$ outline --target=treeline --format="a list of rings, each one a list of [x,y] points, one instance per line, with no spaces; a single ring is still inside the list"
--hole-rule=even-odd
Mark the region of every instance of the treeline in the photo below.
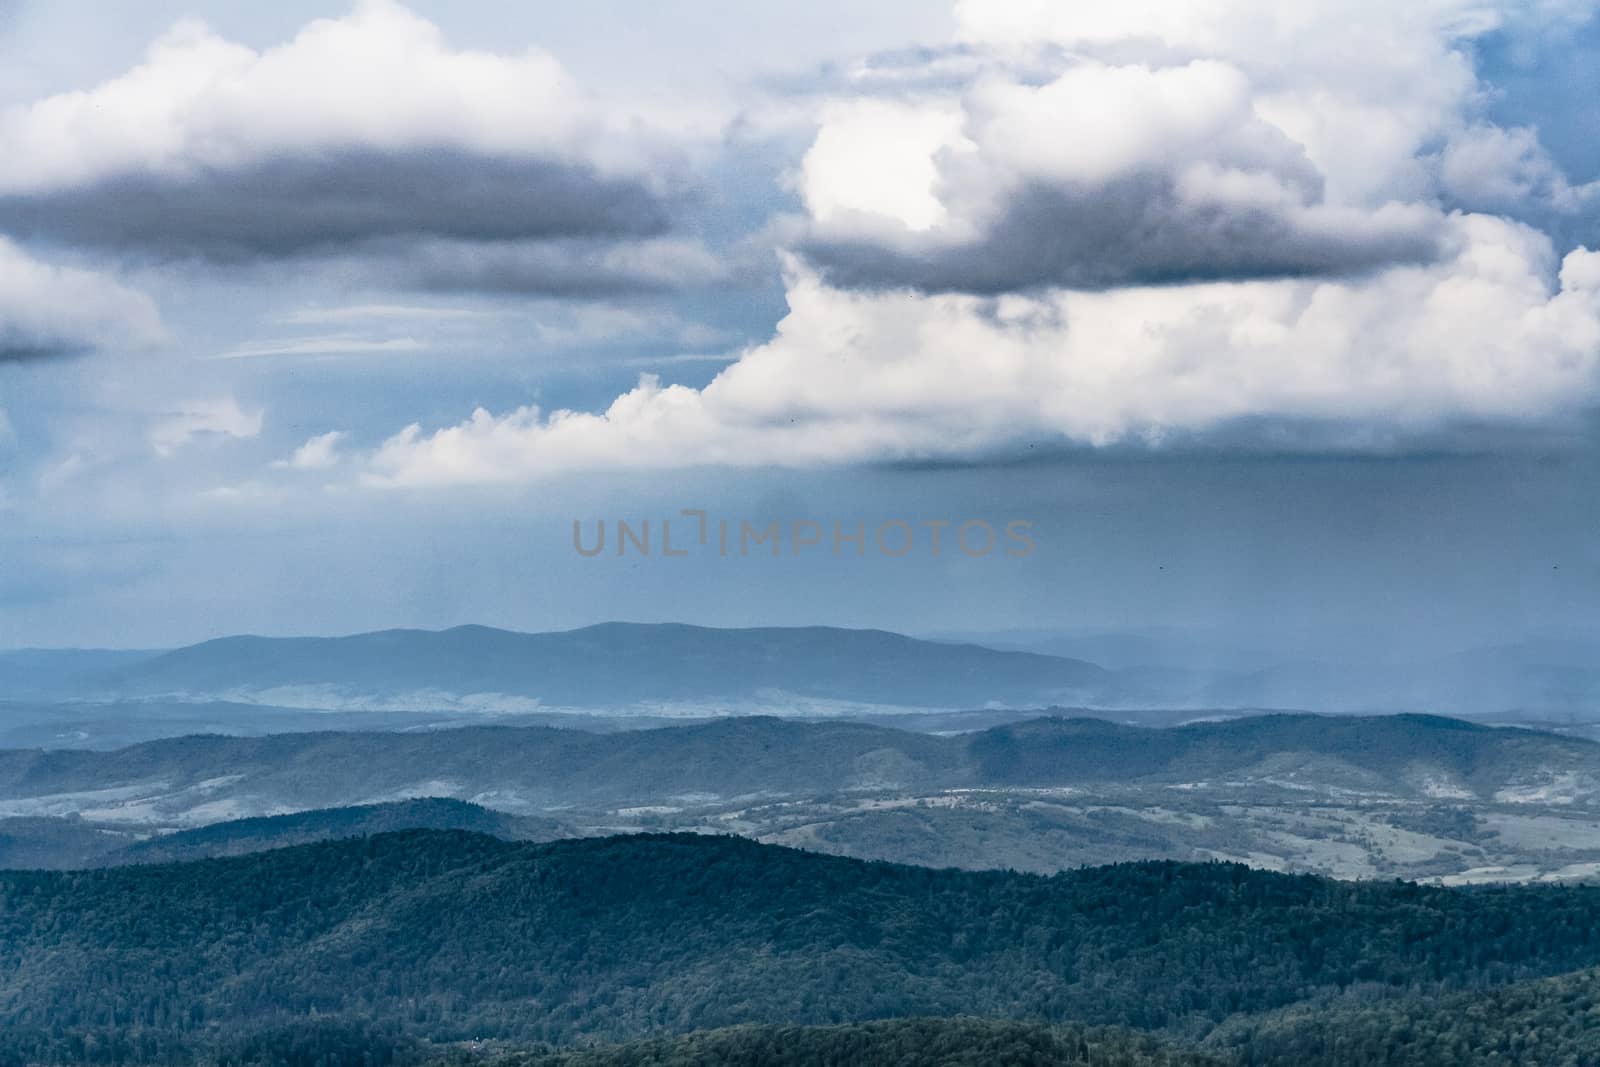
[[[1146,1036],[1077,1027],[1054,1027],[1000,1020],[954,1018],[897,1020],[837,1026],[746,1026],[603,1048],[506,1056],[488,1061],[488,1067],[1222,1067],[1231,1062],[1180,1048]]]
[[[735,839],[667,834],[525,845],[468,833],[415,831],[297,847],[225,860],[80,872],[0,872],[0,1060],[17,1064],[215,1061],[241,1036],[317,1024],[305,1041],[338,1044],[340,1020],[367,1020],[398,1059],[411,1047],[485,1040],[570,1045],[750,1024],[839,1024],[898,1017],[963,1015],[1129,1027],[1198,1040],[1223,1023],[1364,992],[1378,1001],[1479,989],[1600,965],[1600,889],[1550,886],[1456,890],[1279,875],[1229,864],[1134,863],[1044,877],[995,872],[940,871],[822,856]]]

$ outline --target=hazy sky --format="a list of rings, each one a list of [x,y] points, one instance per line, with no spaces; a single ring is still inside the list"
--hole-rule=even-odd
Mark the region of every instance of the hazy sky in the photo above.
[[[75,644],[151,647],[234,632],[319,633],[474,622],[537,630],[615,619],[867,625],[910,631],[1183,627],[1299,653],[1432,652],[1539,631],[1594,631],[1600,597],[1600,112],[1600,4],[1221,0],[681,3],[54,3],[0,1],[0,647]],[[781,525],[780,553],[737,551],[739,523]],[[653,525],[652,554],[615,555],[616,520]],[[572,525],[607,520],[613,540],[595,559],[574,552]],[[661,555],[661,519],[681,548],[699,521],[683,509],[706,510],[711,536],[682,557]],[[997,547],[978,557],[952,540],[963,522],[989,523]],[[794,549],[795,522],[817,522],[822,544]],[[732,523],[735,550],[717,551],[716,520]],[[834,525],[867,538],[833,551]]]

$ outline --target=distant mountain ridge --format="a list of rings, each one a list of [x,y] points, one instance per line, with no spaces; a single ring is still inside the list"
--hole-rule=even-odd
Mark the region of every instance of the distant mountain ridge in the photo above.
[[[562,712],[682,716],[759,713],[821,715],[1074,706],[1134,712],[1160,719],[1159,709],[1297,709],[1324,712],[1425,712],[1557,721],[1600,720],[1600,644],[1585,640],[1532,640],[1406,663],[1341,661],[1332,650],[1310,650],[1289,658],[1268,651],[1226,648],[1174,636],[1107,635],[1049,640],[1038,634],[994,634],[991,640],[920,639],[886,631],[819,626],[725,629],[682,624],[613,622],[567,631],[528,634],[472,624],[439,631],[398,629],[336,637],[224,637],[165,652],[50,650],[0,651],[0,701],[183,702],[338,711],[537,713]]]
[[[273,638],[246,636],[220,638],[94,673],[90,684],[96,695],[189,697],[291,703],[299,699],[331,707],[365,703],[384,705],[475,700],[487,708],[498,697],[510,707],[598,707],[680,703],[830,701],[847,704],[950,708],[1090,703],[1111,693],[1113,675],[1091,663],[1058,657],[924,641],[884,631],[821,627],[722,629],[675,624],[608,623],[569,631],[530,634],[469,625],[442,631],[391,630],[334,638]]]

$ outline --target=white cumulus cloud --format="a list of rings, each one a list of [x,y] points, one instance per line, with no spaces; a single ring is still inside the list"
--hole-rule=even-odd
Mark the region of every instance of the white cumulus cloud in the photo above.
[[[348,435],[342,431],[331,431],[311,438],[298,447],[287,460],[277,461],[274,466],[299,470],[318,470],[330,468],[337,464],[340,458],[339,449],[340,444]]]
[[[802,247],[829,278],[844,285],[990,293],[1045,286],[1101,288],[1146,282],[1350,273],[1398,262],[1423,262],[1442,253],[1443,214],[1429,205],[1392,200],[1371,204],[1343,203],[1326,198],[1327,180],[1298,141],[1259,114],[1249,76],[1229,63],[1205,58],[1167,67],[1077,60],[1046,85],[990,78],[974,86],[957,101],[887,102],[870,100],[831,109],[802,167],[801,184],[813,221]]]
[[[1577,250],[1557,264],[1548,238],[1524,226],[1484,215],[1452,221],[1458,251],[1443,263],[1398,267],[1355,280],[1291,280],[982,297],[837,290],[802,268],[790,279],[790,310],[772,341],[749,351],[701,391],[646,379],[600,414],[523,408],[499,417],[481,409],[466,422],[431,433],[410,426],[367,457],[367,480],[380,485],[442,485],[520,481],[569,470],[717,465],[794,465],[969,456],[1037,440],[1099,444],[1214,428],[1242,417],[1379,422],[1411,429],[1433,428],[1452,418],[1530,419],[1569,409],[1593,394],[1600,360],[1600,253]]]
[[[548,155],[589,162],[616,171],[635,171],[645,160],[638,145],[625,137],[608,137],[607,117],[589,104],[555,58],[534,48],[512,55],[451,49],[435,25],[389,0],[363,0],[348,17],[314,20],[286,44],[260,51],[226,40],[198,21],[183,21],[152,45],[139,67],[88,91],[63,93],[0,114],[0,135],[9,147],[0,175],[0,191],[11,193],[59,189],[138,171],[179,177],[210,169],[233,169],[279,155],[335,151],[357,146],[386,151],[423,146],[458,147],[513,156]]]
[[[148,429],[147,438],[153,450],[162,457],[170,456],[196,440],[224,438],[247,439],[259,435],[264,419],[262,410],[246,411],[233,396],[191,401],[155,419]]]

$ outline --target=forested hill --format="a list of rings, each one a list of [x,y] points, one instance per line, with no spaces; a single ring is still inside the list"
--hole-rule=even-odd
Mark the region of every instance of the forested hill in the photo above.
[[[1231,1067],[1232,1062],[1146,1037],[1113,1031],[969,1018],[921,1018],[830,1026],[747,1026],[601,1048],[506,1056],[493,1061],[489,1067],[1003,1067]]]
[[[1360,1007],[1331,1010],[1296,1006],[1262,1024],[1254,1022],[1207,1041],[1204,1048],[1111,1029],[968,1018],[910,1019],[830,1026],[746,1026],[590,1049],[512,1054],[494,1059],[489,1067],[998,1067],[1468,1067],[1586,1067],[1600,1062],[1600,972],[1519,983],[1482,992],[1383,999]],[[321,1051],[340,1047],[325,1038]]]
[[[1044,876],[940,871],[820,856],[732,838],[654,835],[521,845],[471,833],[416,831],[302,846],[230,859],[82,872],[0,872],[0,1009],[4,1062],[188,1059],[261,1027],[360,1019],[397,1041],[618,1039],[748,1023],[800,1024],[962,1014],[1120,1025],[1198,1037],[1241,1014],[1272,1012],[1359,987],[1388,995],[1485,987],[1600,964],[1600,889],[1549,886],[1462,891],[1279,875],[1232,865],[1132,864]]]
[[[1600,1063],[1600,972],[1590,970],[1570,975],[1524,982],[1479,992],[1402,996],[1329,1011],[1318,1011],[1296,1006],[1262,1020],[1244,1020],[1230,1033],[1217,1035],[1219,1045],[1234,1050],[1239,1067],[1337,1067],[1344,1064],[1402,1065],[1406,1067],[1505,1067],[1509,1065],[1584,1067]]]

